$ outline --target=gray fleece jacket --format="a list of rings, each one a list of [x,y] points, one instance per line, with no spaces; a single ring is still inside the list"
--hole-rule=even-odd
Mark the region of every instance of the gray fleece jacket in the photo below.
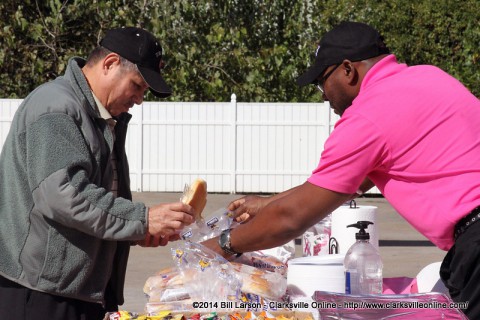
[[[0,275],[31,289],[86,301],[114,304],[123,304],[123,287],[129,251],[130,241],[145,239],[147,210],[143,204],[131,202],[128,165],[124,149],[127,125],[132,115],[123,114],[117,118],[115,150],[113,147],[113,137],[105,120],[101,118],[87,82],[80,68],[84,65],[85,61],[79,58],[72,58],[69,62],[65,75],[39,87],[24,100],[16,113],[9,133],[0,156]],[[116,152],[119,181],[119,196],[115,199],[109,190],[113,172],[109,160],[112,152]]]

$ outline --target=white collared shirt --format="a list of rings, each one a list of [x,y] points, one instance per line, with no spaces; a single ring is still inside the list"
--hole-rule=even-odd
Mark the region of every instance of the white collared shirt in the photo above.
[[[113,119],[111,115],[108,111],[99,100],[92,91],[92,94],[99,110],[101,117],[106,120],[112,133],[115,142],[115,132],[114,128],[116,124],[116,120]],[[113,196],[118,197],[118,179],[117,162],[115,152],[112,152],[110,161],[113,169],[113,178],[110,191],[115,195]]]

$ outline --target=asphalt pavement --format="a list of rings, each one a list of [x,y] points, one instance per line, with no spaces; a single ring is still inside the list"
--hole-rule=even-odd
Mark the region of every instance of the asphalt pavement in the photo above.
[[[383,197],[357,199],[357,205],[377,206],[377,218],[380,252],[384,265],[383,273],[384,277],[415,277],[421,269],[431,263],[441,261],[446,253],[432,245],[428,240],[409,225],[392,207]],[[144,248],[137,246],[132,247],[128,264],[125,288],[125,304],[119,309],[139,313],[145,313],[144,307],[147,300],[143,292],[143,287],[147,278],[164,268],[174,265],[170,253],[171,245],[163,247],[153,248]],[[142,193],[133,193],[134,201],[142,202],[149,206],[161,203],[179,201],[181,193],[164,193],[144,192]],[[205,217],[219,209],[227,206],[229,202],[242,196],[238,194],[213,194],[209,193],[206,207],[203,214]],[[302,252],[301,245],[296,245],[296,256],[301,256]]]

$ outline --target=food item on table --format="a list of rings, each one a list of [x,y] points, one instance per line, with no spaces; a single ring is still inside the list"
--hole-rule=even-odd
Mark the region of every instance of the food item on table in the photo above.
[[[295,257],[295,242],[292,240],[280,246],[269,249],[252,251],[253,252],[246,252],[241,256],[234,261],[236,262],[249,265],[257,268],[275,272],[280,274],[286,277],[288,269],[288,261]]]
[[[157,314],[158,315],[150,316],[139,316],[138,319],[134,319],[137,320],[184,320],[186,319],[184,315],[180,313],[176,314],[174,314],[170,311],[162,311]]]
[[[173,289],[183,287],[185,283],[192,280],[195,274],[193,270],[189,270],[184,272],[180,272],[175,268],[167,268],[159,271],[154,275],[149,277],[146,281],[143,289],[144,293],[150,296],[155,291],[167,289]]]
[[[104,319],[105,320],[127,320],[138,319],[139,314],[129,312],[127,311],[119,311],[115,312],[111,312],[107,313]]]
[[[237,274],[241,276],[242,282],[241,291],[269,299],[278,300],[285,294],[286,288],[286,279],[280,274],[257,268],[247,265],[234,262],[230,262]],[[166,302],[171,299],[165,298],[179,292],[166,289],[174,289],[183,288],[188,283],[194,280],[195,270],[189,270],[182,272],[172,269],[163,269],[152,276],[148,278],[144,286],[144,293],[148,295],[150,302]],[[182,298],[187,298],[184,291]]]
[[[152,303],[155,302],[172,302],[190,299],[189,293],[183,286],[176,288],[154,289],[147,293],[148,297],[148,302]]]
[[[207,199],[207,186],[206,181],[200,178],[196,178],[190,186],[186,185],[183,196],[180,201],[191,206],[195,209],[195,217],[194,217],[196,221],[202,218],[201,214],[206,205]]]
[[[285,275],[287,270],[287,264],[281,261],[277,258],[273,256],[260,256],[252,255],[251,258],[251,263],[254,267],[270,271],[279,273],[283,275]]]
[[[150,296],[150,292],[155,289],[168,288],[166,287],[173,288],[183,285],[183,280],[176,268],[166,268],[157,272],[155,275],[148,278],[144,286],[144,293]]]
[[[280,299],[286,293],[286,279],[281,275],[277,273],[264,270],[240,263],[230,262],[233,267],[242,278],[242,286],[241,290],[242,292],[254,294],[266,298],[276,300]]]

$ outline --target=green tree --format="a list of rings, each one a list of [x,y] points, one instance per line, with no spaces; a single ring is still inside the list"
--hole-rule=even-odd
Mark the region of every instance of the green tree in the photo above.
[[[55,78],[64,71],[69,57],[78,56],[86,57],[91,50],[95,47],[107,29],[118,26],[131,25],[141,25],[153,18],[148,15],[151,8],[142,1],[124,1],[120,0],[98,1],[74,0],[52,0],[48,1],[31,0],[0,2],[1,27],[0,32],[0,97],[24,97],[38,85]]]
[[[388,45],[400,60],[412,65],[421,64],[434,64],[458,78],[476,95],[480,96],[479,46],[480,42],[480,5],[478,0],[421,0],[414,2],[407,0],[341,0],[333,1],[311,0],[277,0],[273,1],[251,0],[96,0],[92,1],[84,0],[8,0],[0,3],[0,97],[24,97],[37,86],[63,73],[68,58],[75,55],[85,57],[109,28],[130,25],[144,27],[158,36],[164,48],[166,61],[165,78],[175,91],[170,101],[228,101],[232,93],[236,93],[239,101],[318,101],[322,98],[312,87],[298,88],[294,81],[313,61],[313,54],[322,35],[342,20],[352,20],[370,23],[384,35]]]

